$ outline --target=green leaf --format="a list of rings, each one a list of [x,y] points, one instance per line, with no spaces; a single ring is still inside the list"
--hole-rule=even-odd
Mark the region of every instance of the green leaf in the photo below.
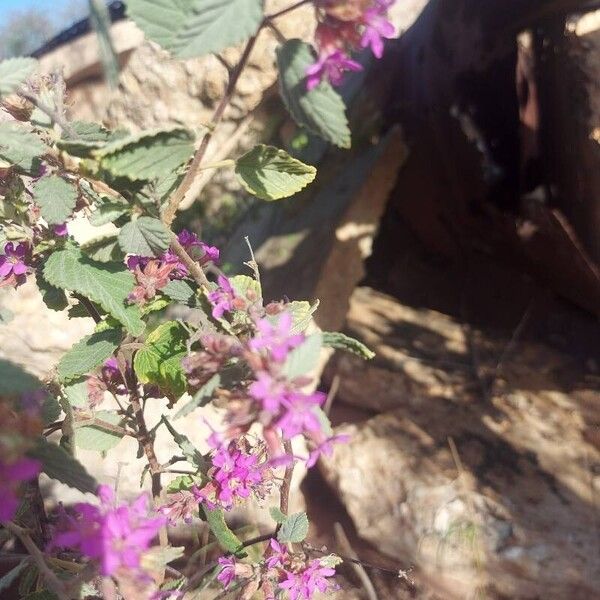
[[[8,122],[0,122],[0,159],[3,159],[13,165],[19,170],[28,174],[31,174],[37,171],[39,166],[39,158],[47,151],[47,147],[43,143],[38,136],[19,125]]]
[[[187,351],[186,342],[188,338],[188,333],[181,323],[174,321],[169,321],[156,328],[148,337],[144,345],[136,354],[134,360],[134,369],[141,383],[157,385],[164,394],[172,401],[179,399],[186,389],[186,378],[181,362]]]
[[[40,415],[44,424],[47,425],[52,423],[57,420],[60,415],[62,410],[60,405],[56,398],[51,396],[47,396],[42,404],[41,408]]]
[[[201,485],[201,476],[183,475],[179,475],[168,484],[166,489],[167,493],[175,493],[181,491],[185,491],[190,490],[194,486]]]
[[[205,466],[205,462],[202,455],[186,435],[181,434],[176,431],[165,416],[163,415],[162,420],[163,424],[167,427],[174,440],[181,450],[186,459],[192,464],[202,470]]]
[[[47,442],[45,439],[40,439],[36,447],[29,452],[30,456],[41,461],[42,465],[42,471],[51,478],[55,479],[69,486],[88,493],[95,493],[98,484],[92,476],[88,474],[83,465],[61,447],[52,443]]]
[[[93,150],[99,149],[105,145],[109,139],[110,135],[109,131],[104,128],[100,124],[80,121],[76,121],[70,124],[71,128],[72,136],[67,132],[63,133],[63,138],[57,141],[56,146],[74,156],[85,158],[90,157]]]
[[[68,307],[68,300],[64,290],[55,287],[51,285],[41,276],[36,276],[36,282],[45,304],[49,309],[56,311],[62,311]]]
[[[33,189],[33,199],[40,207],[42,216],[49,225],[63,224],[72,214],[75,208],[78,196],[77,189],[70,183],[55,174],[41,179],[35,185]]]
[[[221,377],[219,373],[217,373],[210,378],[208,382],[197,391],[192,400],[182,407],[174,416],[174,421],[191,413],[195,409],[206,405],[212,399],[214,391],[221,385]]]
[[[218,53],[228,47],[238,44],[256,33],[263,17],[262,0],[128,0],[128,14],[148,37],[179,58],[188,58],[213,53]]]
[[[345,105],[342,98],[329,83],[324,81],[311,91],[306,90],[306,70],[315,60],[311,46],[298,39],[291,39],[284,44],[277,50],[277,57],[281,95],[291,115],[297,123],[312,132],[340,147],[348,149],[351,145],[351,135],[345,111]]]
[[[142,216],[126,224],[121,230],[118,238],[121,249],[127,254],[133,254],[145,257],[157,257],[164,253],[168,248],[170,244],[170,233],[161,221],[153,217]]]
[[[274,147],[260,144],[236,160],[235,171],[240,182],[248,192],[264,200],[276,200],[288,197],[298,192],[314,180],[317,171],[315,167],[307,165],[294,158],[284,151]]]
[[[118,239],[116,234],[110,234],[108,235],[92,239],[81,245],[81,251],[92,260],[102,263],[112,263],[124,260],[124,255],[119,245]]]
[[[229,278],[229,280],[235,292],[236,296],[242,298],[253,301],[262,299],[262,291],[260,283],[252,277],[245,275],[236,275],[236,276]]]
[[[287,516],[277,507],[270,507],[269,510],[271,516],[276,523],[281,524],[285,522],[287,518]]]
[[[15,583],[18,577],[26,566],[29,564],[29,560],[25,559],[16,566],[7,572],[0,580],[0,591],[6,590],[11,587],[13,583]],[[2,63],[0,63],[0,72],[1,70]],[[1,78],[1,72],[0,75]]]
[[[0,62],[0,97],[8,95],[18,89],[27,79],[37,67],[37,61],[32,58],[18,57],[20,58],[10,58]]]
[[[339,332],[323,332],[322,337],[324,346],[341,350],[354,354],[366,360],[370,360],[375,357],[375,353],[368,348],[365,344],[356,339]]]
[[[140,312],[137,306],[127,305],[127,298],[134,286],[134,276],[121,265],[108,263],[104,264],[97,263],[83,256],[81,252],[74,248],[68,248],[54,253],[47,259],[43,273],[47,281],[54,286],[79,293],[97,303],[107,312],[123,324],[132,335],[139,336],[144,331],[145,325],[140,316]]]
[[[110,201],[102,203],[90,216],[89,219],[90,224],[97,227],[113,222],[125,214],[129,211],[129,207],[123,203]]]
[[[81,375],[87,374],[113,355],[122,339],[122,332],[119,330],[111,329],[105,331],[94,333],[84,338],[72,347],[63,357],[59,363],[57,371],[59,379],[63,381],[71,380]]]
[[[96,158],[100,159],[101,167],[116,177],[124,177],[133,181],[150,180],[170,174],[181,165],[188,160],[193,151],[193,136],[184,128],[174,128],[169,130],[153,130],[130,136],[118,140],[95,152]]]
[[[306,513],[302,512],[289,515],[282,524],[278,532],[277,537],[278,541],[282,543],[299,543],[305,540],[308,533],[309,523]]]
[[[86,408],[89,403],[89,396],[87,378],[80,378],[71,381],[63,386],[64,393],[68,402],[72,407],[79,408]]]
[[[91,425],[79,427],[75,423],[75,430],[74,441],[76,446],[83,449],[101,452],[105,452],[115,447],[120,441],[124,437],[124,433],[118,433],[114,431],[103,428],[100,423],[95,423]],[[122,426],[124,418],[115,412],[109,411],[96,411],[93,417],[112,425]]]
[[[223,511],[219,509],[213,510],[209,510],[203,507],[206,518],[210,528],[222,549],[235,554],[239,558],[247,555],[242,550],[242,543],[226,524]]]
[[[285,375],[291,379],[297,377],[307,375],[317,367],[319,361],[322,344],[322,338],[321,334],[317,333],[308,337],[301,345],[294,349],[289,353],[283,368]]]
[[[29,392],[35,391],[42,388],[42,384],[37,378],[23,370],[20,366],[0,358],[0,395],[4,395],[23,394]]]
[[[312,305],[307,301],[294,301],[290,302],[284,306],[285,311],[290,313],[292,317],[292,327],[291,332],[295,334],[304,332],[308,327],[312,319],[312,316],[319,306],[319,302],[317,299]],[[268,317],[274,324],[278,321],[279,315]]]
[[[192,307],[198,307],[198,299],[194,289],[188,282],[181,280],[173,280],[160,290],[173,301]]]

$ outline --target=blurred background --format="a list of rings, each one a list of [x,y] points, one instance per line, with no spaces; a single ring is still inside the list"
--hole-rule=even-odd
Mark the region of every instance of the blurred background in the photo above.
[[[280,32],[262,35],[209,152],[209,162],[239,155],[258,142],[270,142],[319,167],[317,182],[293,198],[275,203],[254,203],[227,171],[206,172],[196,181],[177,222],[222,248],[224,266],[238,272],[248,256],[243,236],[249,237],[260,265],[265,298],[321,299],[315,323],[324,330],[342,330],[363,341],[378,354],[370,363],[345,354],[324,359],[321,381],[333,423],[353,439],[297,484],[313,522],[311,543],[358,555],[367,567],[345,567],[338,598],[377,600],[470,598],[585,599],[600,597],[600,67],[600,3],[563,0],[398,0],[391,12],[400,36],[389,43],[384,58],[346,81],[342,92],[349,106],[353,135],[351,151],[335,150],[291,122],[278,95],[274,55],[279,36],[311,39],[315,23],[309,6],[280,21]],[[224,91],[226,72],[214,56],[175,62],[126,19],[124,2],[108,2],[110,39],[120,72],[111,85],[106,82],[101,48],[88,16],[88,0],[0,0],[0,57],[34,55],[44,71],[61,70],[67,84],[70,117],[133,130],[179,123],[200,130]],[[46,310],[32,284],[0,295],[15,308],[14,319],[0,329],[0,353],[42,376],[93,324]],[[289,5],[290,0],[268,0],[272,12]],[[136,490],[139,481],[133,474],[125,482]],[[240,49],[225,52],[232,63]]]

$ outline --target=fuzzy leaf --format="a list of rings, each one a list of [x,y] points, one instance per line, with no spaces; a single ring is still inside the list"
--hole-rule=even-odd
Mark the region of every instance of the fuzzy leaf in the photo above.
[[[307,329],[311,321],[312,316],[319,306],[319,300],[316,300],[312,305],[307,301],[292,301],[285,306],[285,310],[291,313],[292,317],[292,333],[302,333]]]
[[[49,225],[63,224],[71,215],[76,205],[78,194],[77,189],[70,183],[55,174],[41,179],[35,185],[33,189],[33,196],[34,200],[40,207],[42,216]]]
[[[127,254],[133,254],[146,257],[158,257],[168,249],[170,242],[170,235],[164,224],[159,219],[143,216],[126,224],[121,230],[119,236],[119,244],[122,250]]]
[[[288,197],[298,192],[314,180],[317,171],[315,167],[307,165],[294,158],[284,151],[274,147],[261,144],[255,147],[236,161],[235,171],[240,182],[248,192],[264,200],[275,200]]]
[[[101,263],[114,263],[124,260],[124,255],[119,245],[117,236],[113,234],[108,235],[92,239],[81,245],[81,251],[92,260]]]
[[[125,435],[111,430],[104,429],[101,424],[96,424],[80,427],[75,427],[74,441],[76,446],[83,449],[101,452],[107,451],[115,447]],[[123,421],[123,417],[112,411],[96,411],[93,416],[100,420],[112,425],[122,425]]]
[[[262,0],[128,0],[128,14],[148,37],[179,58],[188,58],[219,52],[248,38],[256,33],[263,17]]]
[[[85,158],[91,156],[92,151],[103,147],[109,139],[110,135],[109,131],[104,128],[100,124],[80,121],[71,122],[71,129],[74,135],[72,140],[66,132],[61,139],[56,142],[57,146],[63,150],[74,156]]]
[[[81,375],[87,374],[113,355],[122,339],[122,331],[114,329],[110,329],[101,332],[95,333],[85,337],[71,348],[63,357],[59,363],[57,371],[60,381],[66,381],[71,380]]]
[[[77,489],[83,492],[95,493],[98,484],[92,476],[88,474],[83,465],[61,447],[55,444],[50,443],[43,439],[40,439],[36,447],[29,452],[29,455],[41,461],[42,465],[42,471],[51,478],[55,479],[69,486]]]
[[[270,507],[269,510],[271,516],[275,522],[279,524],[283,524],[286,521],[287,517],[278,507]]]
[[[177,321],[170,321],[162,324],[149,334],[144,346],[136,354],[134,360],[134,369],[141,383],[157,385],[160,389],[170,400],[175,401],[182,396],[186,388],[186,378],[181,362],[187,351],[186,342],[188,334],[184,327]]]
[[[247,555],[242,550],[242,543],[239,539],[227,525],[225,521],[223,511],[219,509],[213,510],[209,510],[203,507],[209,526],[222,549],[235,554],[239,558]]]
[[[171,280],[161,291],[172,300],[191,307],[197,307],[198,301],[195,291],[190,284],[182,280]]]
[[[77,408],[86,408],[89,403],[89,396],[87,378],[79,378],[68,382],[68,383],[63,386],[65,396],[70,406]]]
[[[228,278],[235,292],[236,296],[249,300],[254,299],[254,301],[262,298],[262,291],[260,283],[252,277],[245,275],[238,275]]]
[[[192,464],[201,469],[205,466],[203,457],[188,437],[176,431],[165,416],[163,416],[162,421],[169,431],[177,445],[178,445],[186,459]]]
[[[308,533],[309,523],[306,513],[301,512],[289,515],[282,524],[278,532],[277,537],[278,541],[282,543],[299,543],[305,540]]]
[[[297,123],[312,132],[340,147],[348,149],[351,145],[351,135],[345,111],[345,105],[342,98],[329,83],[324,81],[311,91],[306,90],[306,70],[315,60],[311,46],[298,39],[293,39],[288,41],[279,48],[277,54],[281,95],[291,115]]]
[[[10,58],[0,62],[0,97],[8,95],[18,89],[27,79],[37,67],[37,61],[32,58],[18,57],[20,58]]]
[[[375,357],[375,353],[372,351],[364,344],[358,340],[342,333],[334,332],[323,332],[322,335],[323,341],[323,345],[327,347],[343,350],[347,352],[352,353],[366,360],[370,360]]]
[[[193,151],[193,137],[188,131],[182,128],[174,128],[169,130],[153,130],[120,139],[95,152],[95,156],[101,161],[101,167],[116,177],[124,177],[133,181],[146,180],[151,180],[170,174],[181,165],[188,160]]]
[[[143,332],[145,325],[140,316],[139,307],[127,305],[127,298],[134,286],[134,276],[121,265],[115,264],[99,264],[83,256],[81,252],[73,248],[68,248],[54,253],[48,258],[44,267],[44,277],[51,285],[79,293],[97,303],[106,311],[123,324],[132,335],[139,336]]]
[[[19,125],[8,122],[0,122],[0,158],[15,166],[19,170],[28,174],[35,173],[39,167],[39,158],[46,152],[47,148],[36,134],[31,132]]]
[[[99,205],[94,212],[90,215],[89,220],[93,226],[98,227],[113,222],[122,216],[126,214],[129,210],[128,206],[119,202],[105,202]]]
[[[289,353],[283,368],[284,372],[290,379],[301,376],[307,375],[317,367],[320,356],[320,352],[322,347],[322,335],[317,333],[310,336],[299,346],[295,348]]]

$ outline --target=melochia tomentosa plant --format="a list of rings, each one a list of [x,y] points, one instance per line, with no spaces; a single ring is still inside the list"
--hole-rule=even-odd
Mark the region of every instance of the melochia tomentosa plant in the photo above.
[[[133,134],[66,118],[61,78],[36,75],[36,61],[27,57],[0,62],[0,94],[3,110],[0,120],[0,286],[16,287],[34,277],[48,307],[74,318],[89,316],[96,322],[95,330],[66,353],[53,373],[43,383],[8,361],[0,361],[0,515],[4,545],[12,540],[29,554],[0,580],[0,589],[8,589],[20,578],[21,597],[66,599],[92,597],[141,599],[183,597],[218,580],[227,591],[248,599],[256,593],[268,598],[309,599],[314,592],[330,589],[340,557],[322,554],[305,541],[309,524],[305,513],[289,513],[290,482],[295,463],[304,461],[309,468],[338,441],[322,409],[324,394],[311,391],[311,376],[323,346],[347,349],[370,359],[371,354],[362,344],[339,333],[305,334],[316,305],[303,301],[264,301],[256,263],[251,261],[252,274],[227,277],[218,270],[219,251],[188,231],[173,232],[172,225],[181,203],[201,168],[232,168],[245,190],[266,201],[289,197],[313,181],[317,170],[273,146],[259,145],[237,159],[206,165],[205,154],[261,31],[308,1],[304,0],[274,14],[264,15],[262,0],[128,0],[128,13],[146,35],[180,59],[219,51],[247,40],[238,63],[229,69],[229,83],[209,125],[196,145],[193,133],[179,126]],[[332,86],[341,83],[344,71],[362,68],[350,57],[353,50],[369,47],[378,58],[393,30],[385,15],[393,0],[315,0],[317,53],[301,40],[288,40],[276,50],[281,94],[293,118],[306,129],[343,148],[351,144],[343,99]],[[121,503],[109,486],[99,485],[76,458],[77,447],[108,453],[126,436],[137,440],[152,494]],[[168,524],[204,519],[222,551],[219,559],[200,568],[176,570],[170,563],[186,564],[182,549],[169,546]],[[243,541],[227,526],[224,513],[252,498],[267,504],[273,491],[279,491],[279,505],[271,507],[272,533]],[[62,510],[48,528],[37,480],[40,472],[97,498]],[[207,440],[187,439],[172,423],[210,403],[223,409],[223,421]],[[72,235],[72,219],[87,219],[94,227],[113,223],[112,233],[79,245]],[[156,456],[155,435],[160,427],[170,434],[181,451],[174,457]],[[160,398],[167,398],[170,406],[158,424],[149,429],[143,409]],[[193,308],[193,322],[156,318],[174,303]],[[304,437],[308,452],[294,454],[292,440]],[[219,276],[215,282],[206,278],[207,267]]]

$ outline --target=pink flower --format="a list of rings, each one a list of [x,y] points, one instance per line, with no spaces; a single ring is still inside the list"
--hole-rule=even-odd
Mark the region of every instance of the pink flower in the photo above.
[[[225,589],[234,581],[236,574],[236,567],[235,560],[230,557],[222,557],[217,560],[221,569],[217,577],[217,579],[222,585]]]
[[[349,71],[358,71],[362,70],[362,66],[357,62],[353,60],[343,51],[338,49],[329,54],[320,56],[318,60],[306,70],[307,80],[307,89],[310,91],[319,85],[323,79],[327,79],[332,85],[337,86],[342,83],[344,72]]]
[[[34,479],[40,473],[41,465],[39,461],[23,457],[7,462],[0,456],[0,521],[6,521],[11,520],[14,516],[18,507],[19,502],[17,493],[22,482],[28,481]]]
[[[53,230],[54,234],[59,237],[66,237],[68,234],[67,224],[63,222],[63,224],[54,225]]]
[[[296,435],[313,432],[321,430],[321,424],[314,408],[323,404],[327,396],[320,392],[315,392],[311,394],[305,394],[300,392],[296,392],[287,396],[283,403],[284,411],[277,424],[281,429],[284,438],[290,439]]]
[[[387,7],[384,3],[380,3],[380,7],[368,9],[363,16],[363,21],[365,28],[361,40],[361,47],[365,48],[370,46],[373,53],[377,59],[383,57],[384,44],[383,39],[390,39],[394,37],[395,31],[393,24],[386,19],[385,12],[390,4],[389,2]]]
[[[198,501],[196,496],[193,492],[186,490],[183,490],[169,495],[169,502],[158,509],[158,512],[167,518],[172,525],[182,520],[186,523],[190,523],[194,517],[198,515]]]
[[[317,462],[321,455],[331,456],[333,452],[333,445],[336,443],[347,443],[350,439],[350,435],[340,434],[327,438],[316,446],[310,453],[307,461],[306,462],[306,467],[309,468],[313,467]]]
[[[287,395],[291,391],[288,381],[282,378],[277,378],[264,370],[256,374],[257,380],[249,386],[248,390],[251,397],[261,402],[264,410],[274,414],[278,413]]]
[[[102,484],[98,489],[98,496],[100,500],[100,507],[87,503],[80,503],[75,506],[76,517],[69,517],[62,532],[58,533],[52,542],[52,547],[64,547],[77,548],[88,558],[99,561],[101,574],[105,576],[113,575],[120,567],[140,571],[140,556],[148,548],[160,529],[167,522],[165,517],[148,517],[148,497],[144,494],[140,496],[131,504],[116,504],[113,489]]]
[[[28,250],[28,244],[24,242],[21,242],[15,245],[13,242],[7,242],[4,248],[4,254],[0,256],[0,279],[8,279],[12,276],[18,279],[25,275],[28,269],[25,260]]]
[[[234,290],[228,278],[222,275],[219,275],[218,280],[218,288],[208,294],[208,299],[213,306],[212,312],[212,316],[217,319],[222,318],[225,312],[231,312],[234,308],[234,302],[236,298]]]
[[[278,584],[280,588],[288,591],[290,600],[310,600],[317,591],[324,593],[328,591],[331,583],[326,579],[335,575],[335,568],[322,566],[318,559],[314,559],[307,565],[305,569],[299,572],[295,572],[285,571],[285,579]]]
[[[256,324],[258,332],[249,343],[249,347],[255,351],[264,349],[268,351],[271,358],[275,361],[281,363],[285,362],[289,351],[299,346],[305,339],[302,334],[291,334],[293,323],[292,315],[288,312],[283,312],[274,326],[269,319],[265,318],[258,320]]]

